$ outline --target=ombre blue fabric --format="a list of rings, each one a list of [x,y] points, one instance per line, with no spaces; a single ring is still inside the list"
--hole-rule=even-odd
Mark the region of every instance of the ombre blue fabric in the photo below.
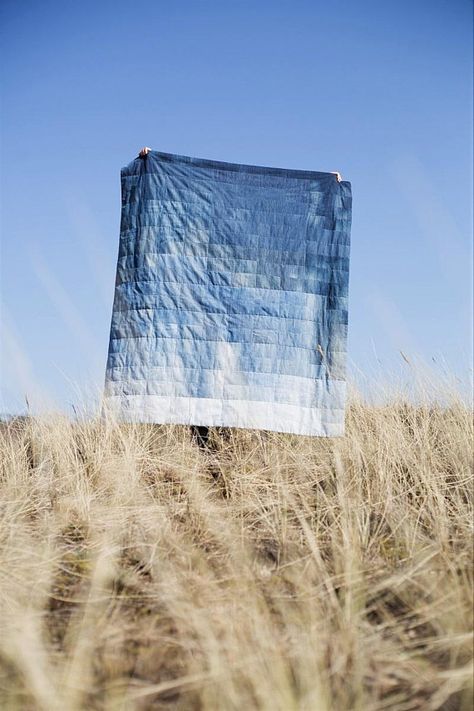
[[[105,406],[121,420],[128,421],[254,428],[316,436],[336,436],[344,433],[345,383],[351,207],[351,185],[330,173],[292,170],[226,163],[151,151],[146,158],[137,158],[121,171],[122,205],[120,242],[105,388]]]

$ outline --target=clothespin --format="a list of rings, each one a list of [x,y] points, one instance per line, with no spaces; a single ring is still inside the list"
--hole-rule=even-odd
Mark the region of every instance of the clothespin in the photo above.
[[[139,152],[139,157],[144,159],[151,150],[149,147],[143,147]]]
[[[335,175],[338,182],[340,182],[342,181],[342,177],[340,173],[336,171],[331,171],[331,173]]]

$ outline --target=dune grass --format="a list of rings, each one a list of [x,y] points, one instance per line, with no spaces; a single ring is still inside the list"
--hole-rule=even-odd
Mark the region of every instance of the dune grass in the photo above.
[[[5,423],[1,429],[0,554],[1,654],[0,705],[2,709],[57,711],[135,709],[310,711],[443,709],[468,711],[472,706],[472,510],[471,506],[472,420],[470,409],[457,401],[445,406],[410,405],[398,399],[378,408],[354,399],[348,409],[346,438],[323,439],[247,430],[212,430],[212,450],[199,449],[184,426],[136,426],[44,416]]]

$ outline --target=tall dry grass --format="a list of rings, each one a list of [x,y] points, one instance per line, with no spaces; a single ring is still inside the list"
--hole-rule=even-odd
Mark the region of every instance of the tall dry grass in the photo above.
[[[127,426],[45,417],[2,426],[1,534],[1,647],[0,706],[5,709],[57,711],[135,709],[310,711],[442,709],[471,709],[472,648],[471,471],[472,423],[470,409],[457,402],[447,406],[414,406],[398,401],[372,408],[355,399],[348,410],[346,438],[331,440],[243,430],[212,431],[214,451],[201,451],[183,426]]]

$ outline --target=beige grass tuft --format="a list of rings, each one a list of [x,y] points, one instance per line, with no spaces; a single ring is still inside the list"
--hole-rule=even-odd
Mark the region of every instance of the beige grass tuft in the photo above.
[[[355,399],[347,412],[347,437],[331,440],[240,430],[212,433],[214,450],[205,454],[191,440],[188,428],[180,426],[126,426],[46,417],[6,423],[1,429],[0,554],[1,653],[0,707],[10,710],[66,711],[136,709],[304,711],[467,710],[471,708],[472,612],[471,504],[472,416],[463,404],[418,407],[401,402],[372,408]]]

